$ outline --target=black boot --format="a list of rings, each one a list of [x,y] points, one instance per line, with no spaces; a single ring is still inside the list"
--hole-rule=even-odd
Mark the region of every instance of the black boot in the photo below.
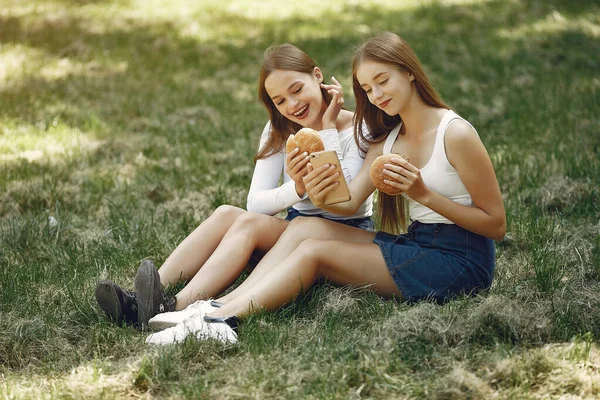
[[[144,260],[141,264],[137,272],[135,279],[135,286],[137,294],[138,304],[138,320],[142,328],[148,325],[148,320],[158,313],[169,312],[175,310],[176,301],[175,297],[166,295],[160,281],[160,276],[157,269],[151,260]]]
[[[135,325],[138,321],[138,303],[136,293],[124,290],[117,284],[109,280],[102,280],[97,285],[95,291],[95,297],[100,307],[105,313],[109,319],[118,324],[122,324],[124,322],[129,325]]]

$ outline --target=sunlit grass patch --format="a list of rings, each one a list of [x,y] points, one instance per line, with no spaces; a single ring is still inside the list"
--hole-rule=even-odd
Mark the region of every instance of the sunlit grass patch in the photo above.
[[[437,399],[459,399],[468,398],[477,399],[526,397],[539,398],[557,398],[563,396],[580,399],[595,398],[600,392],[598,369],[598,348],[590,342],[589,337],[582,342],[578,337],[569,344],[560,344],[531,349],[504,359],[484,365],[477,371],[470,371],[457,366],[441,380],[436,396]]]
[[[515,28],[501,30],[499,33],[501,36],[513,39],[523,39],[532,34],[544,34],[549,35],[569,31],[580,31],[592,37],[600,37],[600,22],[595,12],[590,12],[580,16],[574,17],[561,14],[558,10],[554,10],[541,19],[533,23]]]
[[[62,374],[38,375],[23,377],[9,375],[0,389],[0,395],[4,398],[18,398],[39,399],[65,397],[84,399],[113,398],[138,398],[139,394],[131,389],[132,371],[136,365],[129,365],[122,371],[112,370],[113,366],[109,363],[92,362],[80,366]]]

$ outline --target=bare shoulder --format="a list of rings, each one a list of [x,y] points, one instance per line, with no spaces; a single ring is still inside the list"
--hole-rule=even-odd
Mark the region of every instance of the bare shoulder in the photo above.
[[[463,120],[455,120],[448,127],[445,134],[445,145],[447,158],[451,165],[455,166],[466,159],[478,158],[485,154],[487,157],[487,153],[476,131],[470,124]]]
[[[446,143],[451,142],[459,142],[475,138],[475,139],[479,139],[477,132],[475,130],[469,123],[462,119],[458,119],[451,122],[446,131]]]

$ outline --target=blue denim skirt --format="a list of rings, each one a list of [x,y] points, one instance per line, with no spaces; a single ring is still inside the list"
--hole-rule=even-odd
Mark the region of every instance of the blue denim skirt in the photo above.
[[[378,232],[373,242],[379,246],[391,275],[405,300],[412,301],[431,299],[441,303],[457,295],[476,293],[491,286],[495,263],[495,246],[493,240],[469,231],[454,224],[444,224],[440,223],[428,224],[414,222],[410,225],[407,233],[399,236],[383,232]]]
[[[290,221],[299,216],[306,217],[317,217],[344,224],[362,229],[369,231],[374,231],[374,225],[373,221],[371,217],[336,220],[327,218],[321,215],[314,215],[304,214],[295,209],[291,207],[292,208],[288,208],[287,213],[288,213],[285,219]]]

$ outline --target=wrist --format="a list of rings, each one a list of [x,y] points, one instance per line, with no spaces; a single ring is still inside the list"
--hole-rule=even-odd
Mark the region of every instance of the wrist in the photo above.
[[[318,130],[319,135],[323,135],[338,134],[338,131],[335,125],[330,127],[326,126],[328,125],[323,125],[322,129],[319,132]]]
[[[299,198],[303,198],[304,195],[305,197],[306,191],[304,185],[301,185],[297,183],[295,185],[295,189],[297,194]]]
[[[429,190],[425,190],[421,196],[420,195],[418,199],[414,199],[418,202],[424,206],[428,208],[430,208],[431,202],[432,202],[433,192]]]

